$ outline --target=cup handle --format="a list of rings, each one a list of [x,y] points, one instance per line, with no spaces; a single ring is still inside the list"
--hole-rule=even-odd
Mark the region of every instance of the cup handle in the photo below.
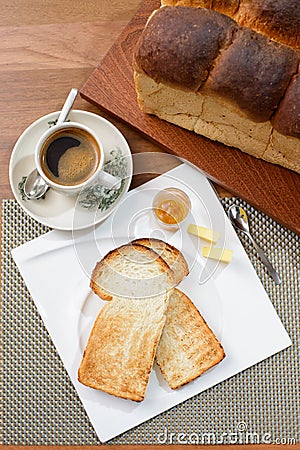
[[[98,175],[97,180],[101,186],[108,188],[115,189],[119,189],[121,185],[121,179],[110,174],[109,173],[102,170]]]

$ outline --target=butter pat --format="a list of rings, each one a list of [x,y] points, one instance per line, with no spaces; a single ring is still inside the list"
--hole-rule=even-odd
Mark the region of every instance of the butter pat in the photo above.
[[[232,250],[214,247],[203,247],[202,250],[202,256],[212,259],[220,261],[225,263],[229,263],[232,259],[233,254]]]
[[[212,230],[213,229],[202,227],[203,226],[198,226],[194,224],[190,224],[187,230],[188,232],[189,233],[214,244],[217,242],[220,236],[220,233]]]

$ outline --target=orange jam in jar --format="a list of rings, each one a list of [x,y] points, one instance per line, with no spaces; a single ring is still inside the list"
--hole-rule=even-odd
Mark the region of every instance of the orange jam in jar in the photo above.
[[[181,190],[177,188],[168,188],[159,192],[155,197],[153,201],[153,210],[156,217],[161,224],[171,228],[177,228],[179,223],[183,221],[187,216],[190,210],[191,205],[190,200],[186,193]]]

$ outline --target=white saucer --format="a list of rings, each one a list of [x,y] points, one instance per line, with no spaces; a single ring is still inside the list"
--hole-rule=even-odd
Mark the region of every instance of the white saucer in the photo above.
[[[98,135],[103,145],[105,156],[105,163],[112,160],[117,161],[113,168],[115,176],[122,174],[123,181],[121,190],[117,192],[105,190],[105,200],[98,208],[98,204],[92,206],[95,202],[95,195],[88,199],[85,194],[78,197],[68,197],[50,189],[46,194],[45,198],[37,200],[30,200],[24,199],[19,185],[34,168],[34,150],[37,142],[42,133],[57,119],[59,112],[54,112],[42,117],[30,125],[22,134],[17,141],[12,152],[9,167],[9,179],[14,196],[22,208],[33,218],[39,222],[54,229],[65,230],[78,230],[92,226],[102,221],[111,214],[128,190],[132,176],[132,158],[130,149],[124,137],[117,128],[108,121],[100,116],[86,111],[72,110],[67,118],[72,121],[82,123],[88,126]],[[104,193],[100,190],[100,196]]]

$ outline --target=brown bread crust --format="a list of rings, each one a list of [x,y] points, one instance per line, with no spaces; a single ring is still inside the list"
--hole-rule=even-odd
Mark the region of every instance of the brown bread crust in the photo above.
[[[247,28],[240,28],[237,32],[233,41],[229,48],[223,52],[205,85],[208,92],[225,98],[234,104],[244,112],[247,117],[257,122],[264,122],[269,120],[284,94],[292,77],[297,70],[298,62],[298,55],[291,49],[278,43],[272,42],[263,36]]]
[[[300,5],[299,0],[241,0],[238,14],[234,17],[240,25],[249,27],[267,36],[280,42],[294,47],[300,49]]]
[[[272,124],[276,130],[278,130],[281,134],[286,135],[292,136],[300,139],[300,75],[299,73],[295,76],[294,76],[286,92],[284,97],[277,110],[272,120]]]
[[[235,20],[239,25],[248,27],[272,39],[300,50],[300,5],[299,0],[205,0],[161,0],[162,6],[178,6],[176,5],[195,7],[210,8],[214,10],[227,15]]]
[[[220,49],[225,48],[230,44],[233,32],[237,27],[234,21],[226,16],[218,14],[211,10],[182,7],[172,8],[167,7],[157,11],[153,16],[142,34],[135,56],[136,65],[157,82],[161,82],[186,89],[197,91],[207,78]]]
[[[213,0],[212,9],[221,13],[228,15],[228,16],[233,17],[234,15],[237,11],[239,7],[239,0]],[[190,6],[195,6],[192,1]]]

